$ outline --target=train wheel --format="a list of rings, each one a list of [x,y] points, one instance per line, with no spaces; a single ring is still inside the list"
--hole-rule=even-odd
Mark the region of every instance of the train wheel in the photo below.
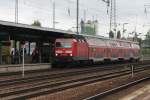
[[[58,64],[54,63],[50,64],[52,65],[52,68],[58,68],[60,66]]]
[[[76,61],[72,61],[74,62],[71,62],[70,66],[73,67],[78,67],[78,62]]]
[[[135,61],[135,59],[134,58],[130,58],[129,62],[134,63]]]
[[[93,60],[89,60],[88,63],[88,65],[94,65],[94,64]]]
[[[140,60],[140,58],[136,59],[136,62],[139,62]]]

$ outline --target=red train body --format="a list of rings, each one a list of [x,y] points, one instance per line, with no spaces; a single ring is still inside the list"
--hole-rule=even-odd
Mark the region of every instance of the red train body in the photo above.
[[[74,37],[70,38],[62,38],[56,39],[55,46],[55,55],[53,63],[55,64],[69,62],[80,62],[89,61],[94,62],[108,60],[112,61],[115,60],[139,60],[140,58],[140,48],[138,44],[134,42],[121,40],[104,38],[104,37],[85,36],[81,35],[75,35]]]

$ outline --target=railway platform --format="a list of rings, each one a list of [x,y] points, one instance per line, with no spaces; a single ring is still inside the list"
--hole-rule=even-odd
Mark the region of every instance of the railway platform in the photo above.
[[[148,85],[142,85],[144,86],[132,92],[121,99],[119,100],[150,100],[150,94],[149,96],[150,92],[150,84],[146,84]],[[149,81],[149,83],[150,83],[150,82]]]
[[[147,80],[147,81],[140,83],[134,86],[129,87],[122,90],[114,93],[101,99],[97,99],[100,100],[150,100],[150,94],[149,96],[150,92],[150,80]]]
[[[0,65],[0,73],[11,72],[15,72],[22,71],[22,64],[13,64],[11,65]],[[47,69],[51,68],[51,64],[49,63],[38,63],[36,64],[25,64],[25,68],[24,66],[25,70],[25,71],[34,70]]]

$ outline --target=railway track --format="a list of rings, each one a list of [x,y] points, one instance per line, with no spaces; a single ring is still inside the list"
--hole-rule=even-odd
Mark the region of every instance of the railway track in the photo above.
[[[57,74],[59,74],[71,72],[78,71],[87,70],[91,70],[100,69],[102,70],[105,69],[103,70],[107,69],[111,69],[111,68],[115,69],[115,67],[127,66],[129,64],[117,64],[113,65],[113,66],[109,64],[108,65],[104,65],[104,64],[102,65],[95,65],[91,67],[87,66],[80,68],[69,68],[57,69],[59,68],[53,69],[37,70],[26,71],[25,74],[25,75],[24,79],[34,77],[49,76],[49,75],[54,76]],[[3,81],[9,81],[15,79],[22,79],[22,75],[21,72],[10,72],[8,73],[0,73],[0,82]]]
[[[12,88],[7,90],[2,88],[0,91],[0,96],[1,98],[14,100],[19,99],[25,99],[41,95],[46,94],[57,92],[61,90],[61,91],[70,88],[72,88],[83,85],[88,84],[99,81],[103,81],[108,79],[122,76],[127,75],[128,75],[132,72],[130,71],[132,70],[128,69],[127,70],[111,72],[110,73],[98,75],[88,76],[81,78],[69,80],[68,79],[64,79],[64,77],[68,77],[71,75],[66,73],[66,76],[62,76],[63,78],[60,82],[60,80],[55,81],[57,82],[49,81],[52,80],[48,78],[48,80],[37,84],[34,84],[33,85],[29,87],[30,86],[25,86],[20,89],[14,89],[15,87]],[[9,87],[9,85],[18,84],[18,83],[21,84],[25,83],[25,82],[26,81],[26,83],[30,83],[36,82],[37,79],[32,78],[34,79],[31,82],[30,80],[19,81],[17,83],[15,82],[12,84],[8,84],[4,83],[0,85],[2,86],[0,87],[5,86]],[[136,73],[149,69],[149,64],[148,66],[140,67],[136,67],[135,72]],[[81,72],[84,74],[85,74],[85,72]],[[54,77],[55,79],[57,78],[55,77]],[[3,91],[5,92],[2,92]]]
[[[46,75],[48,76],[49,75],[55,76],[56,72],[58,74],[71,72],[75,71],[84,70],[91,70],[100,69],[97,67],[100,67],[102,69],[109,69],[117,67],[128,66],[129,64],[113,64],[113,67],[112,64],[109,64],[105,65],[107,64],[103,64],[101,65],[93,65],[91,69],[91,66],[84,66],[83,68],[79,68],[65,69],[61,69],[61,70],[57,68],[58,69],[51,69],[37,70],[25,71],[25,79],[27,78],[34,77],[38,77]],[[12,72],[4,73],[0,73],[0,82],[3,81],[9,81],[13,79],[22,79],[21,73],[20,71],[18,72]],[[149,61],[145,61],[143,62],[139,62],[138,64],[136,63],[130,63],[130,64],[135,65],[144,65],[148,63],[149,63]]]
[[[93,66],[92,67],[100,66],[98,67],[104,67],[108,66],[108,67],[113,65],[117,66],[116,65],[118,66],[119,64],[120,66],[132,64],[135,65],[141,64],[139,65],[143,64],[147,64],[150,63],[149,60],[144,60],[146,61],[141,61],[137,63],[126,63],[128,64],[124,63],[114,63],[116,64],[110,63],[109,64],[105,63],[99,64],[87,66],[83,66],[83,68],[87,67],[86,68]],[[19,75],[23,72],[20,71],[16,71],[18,72],[3,72],[5,73],[1,72],[0,74],[0,77],[5,76]],[[48,71],[49,73],[49,70],[47,69],[42,69],[40,70],[33,70],[25,71],[26,74],[30,74],[33,73],[31,74],[35,73],[44,72]],[[55,70],[59,70],[63,68],[58,69],[60,68],[55,68],[57,69],[53,68],[51,69],[50,70],[51,71]]]
[[[93,96],[91,96],[87,98],[83,99],[84,100],[99,100],[105,96],[112,94],[118,91],[120,91],[128,87],[133,86],[137,84],[145,81],[149,79],[150,79],[150,76],[146,76],[148,77],[145,77],[141,79],[131,82],[128,83],[117,87],[106,91],[100,93]],[[150,75],[150,74],[149,73],[149,75]]]
[[[48,73],[51,71],[46,72],[46,74],[42,75],[40,74],[36,76],[36,75],[34,76],[23,78],[10,79],[6,80],[0,80],[0,87],[4,86],[17,84],[24,83],[39,81],[45,80],[48,79],[52,79],[59,78],[63,77],[74,76],[78,74],[79,75],[89,73],[94,73],[100,71],[109,70],[114,71],[112,70],[121,69],[117,67],[121,67],[119,64],[118,66],[110,67],[98,67],[83,69],[77,69],[70,71],[66,70],[68,71],[63,70],[65,71],[58,72],[56,71],[55,73],[55,71],[51,73]]]
[[[120,64],[122,65],[109,66],[105,67],[107,66],[103,67],[105,66],[90,68],[76,69],[72,69],[70,72],[70,69],[66,71],[66,70],[61,71],[55,70],[44,70],[35,72],[34,71],[35,75],[32,75],[32,73],[28,73],[30,74],[26,75],[31,77],[27,77],[23,78],[19,76],[19,78],[15,78],[17,77],[10,79],[12,78],[4,80],[0,80],[0,85],[1,87],[5,85],[5,86],[8,85],[18,84],[21,83],[34,82],[35,80],[38,81],[49,79],[51,79],[63,77],[72,76],[78,74],[95,73],[93,72],[108,70],[113,70],[111,69],[115,70],[121,68],[122,66],[126,66],[129,64]],[[137,67],[140,65],[135,66]],[[143,63],[142,65],[144,65]],[[38,73],[39,72],[41,73]],[[36,75],[37,74],[39,75]]]

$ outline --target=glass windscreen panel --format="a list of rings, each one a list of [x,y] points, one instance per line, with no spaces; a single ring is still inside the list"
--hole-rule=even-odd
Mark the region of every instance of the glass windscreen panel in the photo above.
[[[66,42],[56,42],[56,48],[71,48],[72,47],[72,43]]]

